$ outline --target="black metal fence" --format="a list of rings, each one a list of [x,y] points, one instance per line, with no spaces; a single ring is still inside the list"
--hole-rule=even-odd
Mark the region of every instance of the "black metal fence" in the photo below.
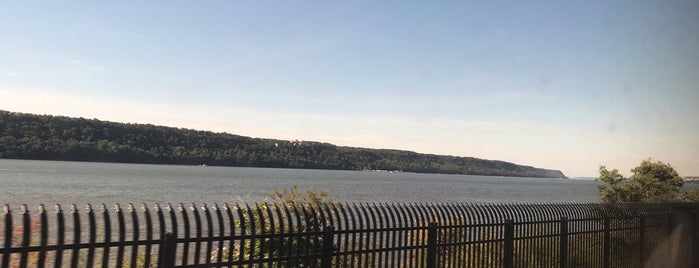
[[[5,205],[0,238],[0,267],[645,267],[699,267],[698,203],[655,204],[341,204],[258,203],[254,205],[170,206],[116,207],[110,210],[104,204],[98,210],[88,206],[82,211],[73,205],[68,212],[58,205],[50,212],[43,207],[31,212],[24,205],[17,214]]]

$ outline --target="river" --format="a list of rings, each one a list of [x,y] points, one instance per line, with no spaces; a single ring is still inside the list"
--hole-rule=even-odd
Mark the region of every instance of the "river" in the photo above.
[[[299,190],[327,190],[331,198],[345,202],[517,202],[594,202],[598,200],[597,183],[589,180],[504,177],[386,172],[259,168],[134,164],[49,161],[0,159],[0,204],[8,204],[15,208],[21,204],[27,204],[33,207],[41,203],[46,205],[63,204],[76,204],[81,206],[88,204],[192,203],[261,202],[269,194],[276,190],[298,186]]]

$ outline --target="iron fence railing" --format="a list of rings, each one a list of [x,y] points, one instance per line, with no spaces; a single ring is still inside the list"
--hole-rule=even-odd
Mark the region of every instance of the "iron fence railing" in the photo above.
[[[23,206],[15,213],[5,206],[1,224],[0,243],[0,267],[645,267],[699,267],[698,219],[699,203],[652,204],[344,204],[258,203],[253,205],[242,204],[203,206],[133,206],[108,208],[103,205],[98,209],[88,206],[83,210],[73,205],[66,212],[60,205],[49,211],[41,205],[35,212]]]

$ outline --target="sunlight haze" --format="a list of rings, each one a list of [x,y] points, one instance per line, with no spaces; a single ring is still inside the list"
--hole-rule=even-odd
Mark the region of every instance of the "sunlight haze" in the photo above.
[[[216,131],[254,137],[327,142],[344,146],[399,149],[426,153],[477,157],[563,171],[569,177],[595,177],[600,164],[626,173],[648,156],[671,164],[683,176],[699,176],[699,13],[699,1],[664,1],[181,1],[131,1],[105,2],[1,1],[0,11],[0,110],[91,118],[118,122],[143,123]]]

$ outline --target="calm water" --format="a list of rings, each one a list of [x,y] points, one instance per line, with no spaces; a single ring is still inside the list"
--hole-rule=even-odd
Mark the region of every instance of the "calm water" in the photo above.
[[[0,159],[0,204],[9,204],[14,207],[20,204],[36,205],[40,203],[48,204],[107,204],[122,203],[215,203],[243,201],[248,202],[260,201],[276,189],[289,188],[295,185],[301,189],[327,190],[332,198],[346,202],[468,202],[472,201],[493,202],[593,202],[597,200],[597,183],[592,181],[537,178],[522,178],[429,174],[373,172],[225,167],[210,167],[49,161],[5,160]]]

